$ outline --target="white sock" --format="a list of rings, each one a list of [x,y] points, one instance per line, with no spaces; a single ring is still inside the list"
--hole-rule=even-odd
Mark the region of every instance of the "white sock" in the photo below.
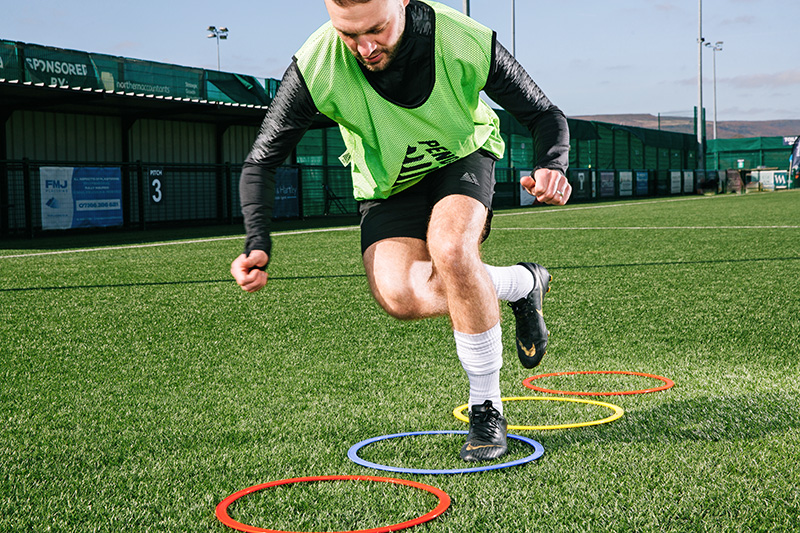
[[[497,267],[483,264],[490,277],[497,293],[499,299],[513,302],[521,299],[527,296],[533,288],[534,284],[533,275],[530,270],[521,265],[516,265],[508,267]]]
[[[469,408],[474,405],[483,404],[485,400],[491,400],[493,407],[501,413],[503,412],[499,380],[500,369],[502,365],[502,343],[500,322],[484,333],[476,334],[468,334],[454,331],[457,355],[468,377],[470,385]]]

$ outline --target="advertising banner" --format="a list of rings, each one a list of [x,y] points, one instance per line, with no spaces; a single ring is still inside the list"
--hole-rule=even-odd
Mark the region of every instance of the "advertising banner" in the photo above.
[[[636,171],[636,196],[646,196],[649,192],[649,188],[648,171]]]
[[[633,171],[619,171],[619,196],[633,196]]]
[[[776,171],[773,173],[774,185],[774,189],[788,189],[788,171]]]
[[[694,190],[694,171],[684,171],[683,182],[684,180],[683,187],[683,193],[689,193]]]
[[[615,193],[615,171],[600,171],[600,197],[613,197]]]
[[[122,201],[121,171],[119,167],[40,167],[41,214],[42,230],[119,226],[123,224]]]
[[[681,189],[682,171],[670,171],[670,190],[671,194],[681,194]]]
[[[22,80],[22,73],[19,65],[16,45],[13,43],[4,41],[0,41],[0,79],[13,80]]]
[[[203,70],[197,69],[185,68],[130,59],[124,61],[122,79],[116,82],[116,91],[128,92],[185,98],[200,98],[202,94],[203,80]]]
[[[91,54],[90,57],[96,73],[99,79],[100,88],[106,91],[122,91],[122,86],[117,86],[124,68],[125,59],[117,57],[99,54]]]
[[[520,206],[529,206],[534,204],[536,200],[536,197],[528,193],[520,183],[519,187],[520,191]],[[520,179],[525,176],[528,176],[532,174],[533,170],[521,170],[519,173],[519,177]]]
[[[260,82],[253,77],[236,74],[212,71],[205,71],[207,96],[209,100],[260,105],[265,105],[269,104],[271,100],[267,95],[263,86]]]
[[[32,45],[25,45],[25,60],[24,65],[26,80],[35,83],[43,83],[47,85],[77,87],[96,89],[100,88],[94,68],[88,53],[75,51],[48,48]]]
[[[775,190],[775,182],[774,178],[775,172],[773,171],[760,171],[759,174],[758,180],[760,183],[762,190],[773,191]]]
[[[277,170],[275,181],[275,202],[273,212],[273,218],[295,218],[300,216],[299,191],[299,172],[297,168],[282,167]]]
[[[590,198],[590,175],[591,171],[587,170],[577,170],[571,173],[572,178],[571,183],[573,188],[572,195],[575,198]]]
[[[800,135],[795,141],[792,147],[790,156],[789,171],[792,176],[796,175],[795,174],[797,169],[800,168]]]

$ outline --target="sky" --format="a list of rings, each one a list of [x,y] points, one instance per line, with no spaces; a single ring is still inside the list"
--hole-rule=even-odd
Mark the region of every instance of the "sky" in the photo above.
[[[515,49],[516,57],[551,100],[569,116],[632,113],[690,116],[698,101],[698,22],[699,0],[470,0],[470,16],[495,30],[500,41],[508,50]],[[322,0],[263,0],[255,3],[236,0],[138,0],[133,2],[29,0],[22,1],[2,0],[0,39],[212,69],[217,69],[217,40],[206,38],[208,25],[229,28],[229,39],[219,42],[221,70],[263,78],[280,78],[293,54],[316,28],[329,19]],[[717,112],[719,121],[800,119],[800,0],[703,0],[702,5],[703,38],[709,42],[723,41],[723,50],[716,53]],[[709,120],[713,112],[713,50],[703,47],[703,101]],[[446,4],[461,11],[465,0],[442,0]],[[515,30],[512,34],[512,1],[515,6]]]

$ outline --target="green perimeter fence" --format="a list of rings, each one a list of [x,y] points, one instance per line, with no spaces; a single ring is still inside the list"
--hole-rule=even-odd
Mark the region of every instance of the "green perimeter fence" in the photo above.
[[[117,187],[95,193],[96,198],[112,201],[120,216],[100,225],[144,230],[172,225],[211,224],[234,224],[242,222],[238,188],[241,165],[206,165],[134,163],[56,162],[23,160],[19,161],[0,161],[0,234],[4,237],[34,237],[54,229],[74,229],[96,227],[90,220],[68,227],[52,228],[48,222],[50,213],[57,203],[51,187],[70,188],[69,179],[73,179],[72,194],[67,200],[78,211],[88,204],[77,199],[80,193],[93,200],[92,186],[78,185],[77,170],[89,170],[109,174],[117,183]],[[277,177],[275,219],[346,215],[357,215],[357,205],[352,196],[349,170],[341,166],[300,164],[281,167]],[[582,202],[614,198],[693,194],[708,180],[704,173],[693,170],[617,170],[571,169],[568,174],[574,190],[572,202]],[[496,172],[497,183],[494,204],[496,209],[526,205],[532,199],[520,191],[519,178],[530,169],[497,167]]]

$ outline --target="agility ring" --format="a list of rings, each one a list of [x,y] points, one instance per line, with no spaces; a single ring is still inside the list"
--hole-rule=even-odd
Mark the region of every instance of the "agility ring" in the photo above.
[[[674,386],[674,381],[664,377],[645,373],[626,371],[582,371],[578,372],[562,372],[543,374],[527,378],[523,381],[523,385],[528,388],[539,392],[569,395],[592,396],[604,396],[625,395],[642,394],[660,391],[668,389]],[[652,378],[665,383],[659,387],[637,390],[610,392],[583,392],[556,390],[539,387],[531,384],[533,380],[547,377],[571,375],[585,375],[588,374],[617,374],[638,376]]]
[[[348,457],[357,464],[370,468],[398,473],[419,474],[456,474],[471,473],[501,469],[524,464],[537,459],[544,454],[544,448],[539,442],[523,436],[508,434],[508,438],[520,441],[534,448],[534,452],[530,455],[517,460],[501,463],[474,467],[455,469],[422,469],[397,467],[370,462],[358,456],[358,451],[366,446],[382,440],[422,435],[458,434],[466,435],[469,431],[445,431],[426,431],[402,433],[375,437],[360,442],[352,446],[348,452]]]
[[[557,401],[579,403],[595,405],[605,407],[610,409],[615,412],[610,416],[602,419],[583,422],[552,425],[533,425],[529,426],[521,425],[509,425],[507,430],[550,430],[576,428],[598,425],[611,422],[618,419],[623,416],[624,410],[620,407],[609,403],[592,400],[550,397],[509,397],[500,399],[504,402],[513,401],[527,401],[531,400],[540,401]],[[453,415],[458,419],[464,422],[469,422],[468,417],[463,413],[468,407],[468,403],[457,407],[453,411]]]
[[[451,505],[451,500],[448,494],[438,488],[412,481],[392,478],[368,476],[351,476],[336,475],[332,476],[302,477],[274,481],[250,487],[237,492],[224,499],[216,508],[216,517],[225,525],[236,530],[251,533],[288,533],[283,530],[266,529],[241,523],[231,518],[227,512],[228,506],[241,497],[267,488],[294,483],[324,481],[362,481],[385,482],[408,486],[429,492],[439,498],[439,503],[434,509],[419,517],[401,523],[374,528],[358,530],[334,532],[332,533],[374,533],[396,531],[412,527],[429,521],[441,515]]]

